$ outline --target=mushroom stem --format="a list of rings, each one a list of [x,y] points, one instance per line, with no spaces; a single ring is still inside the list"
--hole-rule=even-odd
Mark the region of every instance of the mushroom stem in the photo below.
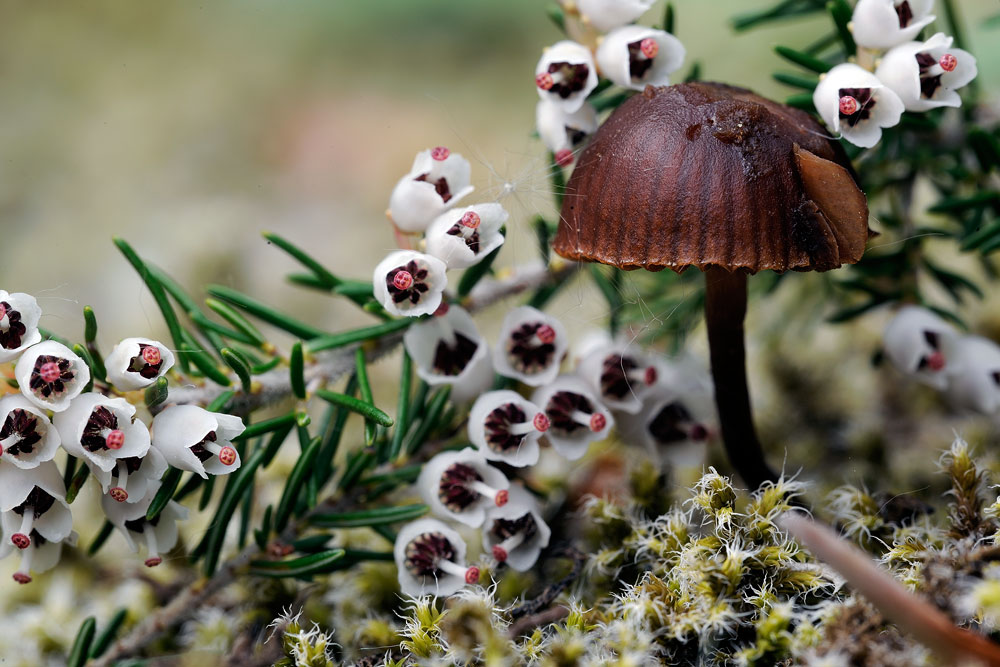
[[[777,473],[767,464],[754,427],[747,384],[743,324],[747,303],[747,273],[738,270],[731,272],[723,268],[710,266],[705,269],[705,312],[715,396],[723,440],[730,462],[743,480],[753,491],[763,482],[777,480]]]

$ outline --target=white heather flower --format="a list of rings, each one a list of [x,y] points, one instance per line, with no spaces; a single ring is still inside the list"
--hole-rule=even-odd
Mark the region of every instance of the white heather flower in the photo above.
[[[668,464],[673,466],[692,467],[700,465],[704,460],[712,430],[710,423],[712,398],[711,391],[698,394],[678,391],[663,385],[658,385],[644,397],[642,410],[635,414],[620,414],[617,426],[623,440],[630,443],[641,444],[654,458],[658,465]]]
[[[502,472],[489,465],[479,450],[467,448],[460,451],[448,451],[440,453],[424,464],[417,482],[417,486],[425,502],[436,515],[474,527],[482,526],[485,516],[485,509],[490,506],[502,506],[507,503],[509,482]]]
[[[123,503],[117,502],[109,496],[102,496],[101,500],[102,508],[108,519],[124,536],[132,552],[138,552],[138,543],[145,545],[147,552],[146,567],[155,567],[162,562],[161,553],[167,552],[175,546],[178,538],[177,522],[187,519],[188,509],[171,500],[157,517],[151,521],[146,519],[146,513],[160,486],[158,480],[148,484],[147,493],[134,503]]]
[[[557,103],[547,100],[540,100],[536,107],[536,128],[543,143],[554,155],[556,162],[561,166],[567,166],[573,162],[575,150],[581,146],[585,139],[596,131],[599,123],[597,112],[593,105],[586,102],[574,112],[568,113]]]
[[[398,579],[403,594],[413,597],[427,595],[448,596],[465,586],[479,581],[479,567],[467,567],[465,563],[466,544],[459,534],[442,522],[434,519],[420,519],[405,525],[397,535],[394,548],[395,561],[398,569]]]
[[[474,357],[467,372],[462,377],[451,384],[451,390],[449,394],[449,400],[456,405],[465,405],[472,402],[492,387],[496,374],[493,367],[492,358],[488,346],[486,352],[480,357]]]
[[[31,543],[24,548],[20,550],[21,562],[18,570],[14,573],[13,578],[19,584],[29,584],[32,580],[31,573],[41,573],[49,570],[56,566],[61,555],[63,542],[72,546],[77,542],[77,534],[72,531],[66,536],[58,540],[48,540],[36,532],[31,535]],[[15,524],[10,524],[6,514],[0,521],[0,560],[12,553],[14,549],[6,534],[9,525],[11,530],[16,530]]]
[[[134,503],[144,498],[150,485],[158,482],[168,467],[165,457],[154,447],[150,447],[144,456],[140,456],[119,458],[113,470],[107,471],[95,466],[91,468],[95,477],[101,485],[103,492],[116,501]]]
[[[469,414],[468,429],[469,438],[487,460],[503,462],[516,467],[531,466],[538,462],[539,454],[539,439],[549,426],[549,420],[538,406],[511,390],[500,390],[486,393],[480,396],[473,405]]]
[[[61,541],[72,533],[72,517],[65,499],[66,489],[55,462],[47,461],[30,470],[12,469],[8,466],[0,467],[0,510],[3,520],[5,541],[25,550],[38,535],[48,541]]]
[[[643,26],[631,25],[615,29],[604,37],[596,51],[596,59],[603,75],[617,85],[635,90],[643,90],[646,85],[663,86],[669,85],[669,75],[681,68],[687,52],[679,39],[666,32]]]
[[[923,28],[934,21],[935,16],[930,14],[933,8],[934,0],[859,0],[853,12],[851,28],[855,42],[861,47],[883,50],[914,39]]]
[[[373,276],[373,291],[375,297],[389,313],[400,316],[409,316],[414,317],[433,313],[441,303],[443,292],[447,284],[446,269],[445,263],[436,257],[414,251],[401,250],[392,252],[376,266]]]
[[[656,0],[577,0],[577,7],[583,19],[599,31],[605,32],[634,21],[651,8]]]
[[[452,209],[437,217],[426,232],[426,245],[428,254],[443,260],[449,269],[467,268],[478,263],[494,250],[504,244],[504,237],[500,230],[510,216],[499,203],[483,203],[459,209]]]
[[[434,316],[411,325],[403,336],[404,346],[416,365],[417,374],[430,385],[459,383],[472,372],[475,362],[488,356],[488,346],[479,333],[474,321],[467,311],[457,306],[443,305]]]
[[[643,407],[642,396],[656,383],[658,376],[658,369],[636,346],[621,342],[590,347],[587,355],[581,356],[576,372],[598,393],[601,400],[608,408],[632,414],[637,413]]]
[[[1000,416],[1000,346],[988,339],[977,336],[964,336],[956,340],[945,342],[945,352],[948,356],[949,368],[949,384],[945,390],[945,394],[950,403],[959,408],[973,411],[986,415]]]
[[[494,351],[494,366],[499,374],[518,380],[532,386],[539,386],[550,382],[558,375],[561,362],[568,348],[568,337],[565,329],[560,321],[530,306],[520,306],[509,311],[501,325],[499,341]]]
[[[41,340],[41,335],[38,329],[38,323],[42,312],[33,296],[23,293],[9,293],[0,289],[0,363],[12,361],[28,348]]]
[[[813,96],[813,102],[819,114],[830,129],[852,143],[861,147],[872,147],[881,139],[882,129],[898,124],[904,109],[903,101],[873,74],[857,65],[846,63],[836,66],[822,76]]]
[[[556,103],[568,113],[576,112],[585,102],[587,97],[598,84],[598,77],[591,52],[585,46],[565,39],[545,49],[535,68],[535,82],[540,98]]]
[[[84,460],[90,468],[110,472],[124,459],[144,457],[150,447],[150,437],[148,429],[142,421],[135,418],[135,406],[122,398],[109,398],[100,393],[90,392],[78,396],[66,411],[57,413],[52,420],[60,434],[63,448],[73,455]]]
[[[527,571],[535,564],[542,549],[548,545],[551,531],[539,513],[538,504],[533,495],[518,485],[512,485],[509,490],[509,501],[505,506],[488,509],[482,532],[483,548],[499,562],[505,562],[513,569],[519,571]]]
[[[922,307],[909,305],[902,308],[887,326],[883,335],[883,346],[887,357],[896,368],[904,374],[939,390],[944,390],[948,386],[951,361],[947,357],[947,343],[958,339],[958,333],[953,327],[931,311]]]
[[[121,391],[130,391],[140,389],[151,385],[174,365],[174,354],[160,342],[146,338],[134,337],[125,339],[116,345],[105,361],[108,381]]]
[[[574,376],[562,376],[535,391],[531,401],[540,407],[549,420],[549,427],[545,434],[547,440],[559,454],[570,460],[579,459],[585,454],[591,442],[604,439],[615,422],[610,412],[603,406],[583,380]]]
[[[90,370],[84,361],[67,347],[55,341],[49,340],[34,345],[24,352],[15,366],[15,375],[23,395],[34,404],[44,409],[59,412],[68,408],[71,400],[80,394],[90,379]]]
[[[977,75],[976,58],[966,51],[952,47],[953,38],[938,32],[925,42],[910,42],[897,46],[883,56],[875,73],[878,78],[898,95],[908,111],[925,111],[939,107],[961,107],[961,100],[956,90],[970,83]]]
[[[28,469],[36,467],[42,462],[50,460],[54,457],[60,443],[59,433],[52,425],[43,410],[33,404],[22,395],[7,395],[0,400],[0,465],[8,463],[22,469]]]
[[[238,416],[211,412],[194,405],[172,405],[161,412],[153,419],[153,445],[165,458],[171,466],[195,473],[206,479],[209,474],[215,475],[226,474],[236,471],[241,465],[239,454],[230,441],[245,430],[245,426]]]
[[[418,153],[409,173],[398,182],[391,194],[388,213],[391,219],[400,230],[407,232],[423,232],[433,220],[450,208],[474,189],[470,184],[471,172],[470,162],[457,153],[453,153],[443,146]]]

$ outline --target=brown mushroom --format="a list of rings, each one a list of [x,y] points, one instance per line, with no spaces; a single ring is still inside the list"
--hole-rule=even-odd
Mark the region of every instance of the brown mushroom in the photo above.
[[[743,330],[747,275],[763,270],[825,271],[860,260],[869,234],[867,201],[855,182],[848,157],[811,115],[755,95],[750,91],[716,83],[691,83],[645,90],[622,104],[595,134],[570,178],[553,247],[563,257],[633,269],[682,271],[691,265],[704,271],[706,280],[705,308],[716,400],[722,434],[730,461],[746,483],[754,487],[777,476],[766,462],[754,428],[746,382]]]

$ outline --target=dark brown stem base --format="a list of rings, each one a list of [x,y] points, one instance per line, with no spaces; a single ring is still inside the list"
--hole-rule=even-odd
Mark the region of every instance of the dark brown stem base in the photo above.
[[[747,303],[747,274],[739,271],[732,272],[716,267],[709,267],[706,271],[705,311],[715,395],[723,441],[731,464],[750,489],[754,490],[763,482],[777,480],[777,474],[767,463],[755,431],[747,385],[743,324]]]

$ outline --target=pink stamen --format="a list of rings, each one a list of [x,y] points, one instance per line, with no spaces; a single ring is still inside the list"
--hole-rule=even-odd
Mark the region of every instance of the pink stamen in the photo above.
[[[708,439],[708,431],[703,425],[699,424],[695,424],[689,431],[689,439],[696,441],[702,441]]]
[[[144,564],[148,567],[152,568],[157,566],[162,563],[162,557],[152,557],[147,559],[146,559]]]
[[[655,384],[658,378],[658,372],[656,368],[651,366],[646,369],[644,377],[644,381],[647,386],[651,386]]]
[[[6,308],[1,302],[0,304],[0,320],[2,320],[6,315]]]
[[[939,63],[940,67],[947,72],[951,72],[955,70],[958,64],[957,57],[950,53],[946,53],[940,58]]]
[[[45,383],[52,383],[59,379],[61,374],[58,364],[54,362],[48,362],[43,364],[39,370],[39,375]]]
[[[28,574],[19,572],[17,572],[13,575],[13,579],[18,583],[22,585],[26,584],[31,583],[32,579]]]
[[[4,451],[2,445],[0,445],[0,457],[2,457]]]
[[[18,548],[23,550],[27,548],[31,545],[31,541],[29,536],[22,533],[14,533],[11,537],[11,542]]]
[[[123,447],[125,440],[125,435],[123,431],[115,429],[109,432],[106,438],[106,444],[109,449],[116,450],[120,449]]]
[[[659,51],[659,46],[655,39],[651,38],[645,38],[640,43],[640,50],[646,58],[651,59],[655,57]]]
[[[475,566],[470,566],[467,570],[465,574],[465,582],[468,584],[473,584],[478,583],[480,576],[480,572],[479,568]]]
[[[607,421],[604,415],[599,413],[595,413],[591,416],[589,426],[594,433],[602,431],[606,427]]]
[[[544,432],[550,428],[551,423],[546,414],[539,412],[533,417],[533,426],[537,431]]]
[[[497,507],[501,507],[507,504],[509,497],[509,492],[506,490],[499,490],[496,494],[495,499],[495,503]]]
[[[222,447],[218,455],[219,460],[226,466],[231,466],[236,462],[237,456],[236,450],[232,447],[226,446],[227,447]]]
[[[493,558],[499,562],[504,562],[507,560],[508,556],[506,549],[499,545],[493,545],[492,550]]]
[[[839,101],[839,107],[840,113],[850,116],[858,112],[859,106],[858,100],[851,96],[842,96]]]
[[[124,502],[128,499],[128,494],[126,490],[119,487],[114,487],[110,489],[109,494],[110,497],[119,503]]]
[[[945,368],[946,364],[946,360],[942,352],[936,351],[927,356],[927,365],[930,370],[937,372]]]
[[[543,73],[536,75],[535,80],[536,86],[541,89],[547,91],[553,87],[555,82],[550,73]]]
[[[414,280],[412,275],[407,271],[398,271],[393,278],[393,284],[397,289],[406,290],[412,287]]]
[[[554,157],[556,164],[562,167],[566,167],[572,164],[574,160],[574,156],[572,151],[568,149],[561,149],[555,152]]]
[[[154,346],[149,346],[144,348],[141,355],[144,361],[149,365],[158,365],[161,361],[161,355],[159,349]]]
[[[543,325],[538,328],[535,333],[539,340],[544,344],[550,344],[554,342],[556,338],[556,333],[553,327],[544,323]]]
[[[446,147],[440,146],[432,149],[431,154],[432,159],[439,161],[443,161],[447,159],[450,155],[450,150]]]
[[[481,223],[481,219],[479,215],[472,211],[467,211],[461,218],[459,222],[464,226],[471,229],[477,229]]]

